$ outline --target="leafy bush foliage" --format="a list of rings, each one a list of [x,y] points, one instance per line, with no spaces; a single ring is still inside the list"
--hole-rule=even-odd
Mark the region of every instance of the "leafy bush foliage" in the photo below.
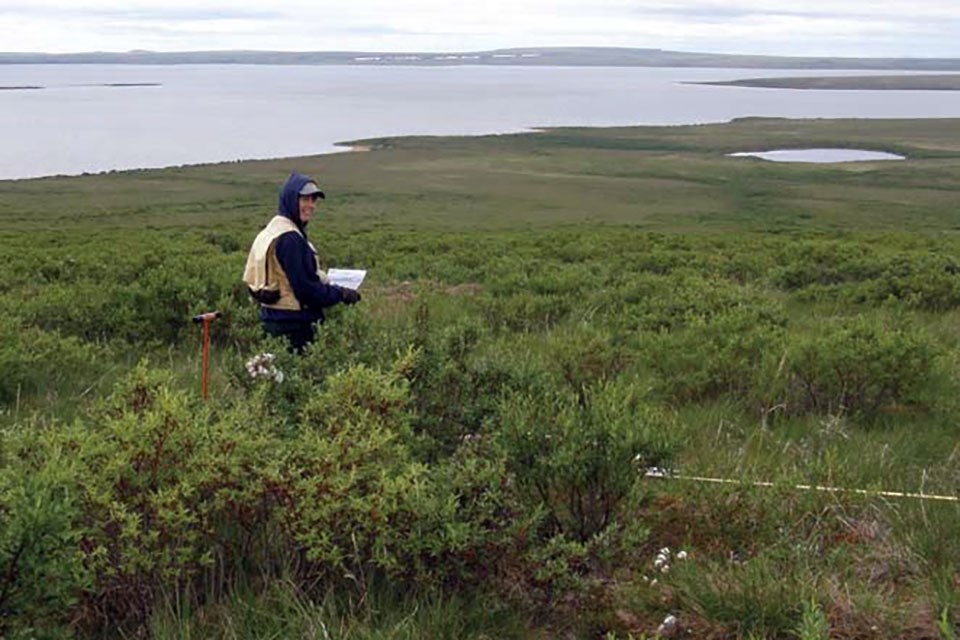
[[[951,241],[874,237],[656,235],[628,228],[574,228],[540,232],[412,233],[389,229],[321,237],[329,264],[366,263],[373,269],[360,306],[331,309],[314,345],[299,358],[260,332],[255,306],[237,280],[246,246],[232,230],[43,238],[43,249],[5,252],[11,276],[0,285],[0,419],[10,425],[0,441],[0,636],[65,636],[117,626],[133,637],[164,598],[195,605],[280,580],[308,598],[331,588],[363,600],[372,585],[385,579],[400,590],[440,593],[461,587],[529,590],[535,607],[590,605],[591,575],[610,571],[614,559],[645,550],[644,469],[673,462],[679,441],[715,418],[711,406],[755,419],[758,408],[816,422],[822,414],[847,414],[852,429],[895,407],[938,412],[956,376],[946,363],[957,360],[952,315],[960,299]],[[781,594],[757,595],[781,574],[778,557],[676,584],[676,597],[733,629],[763,633],[796,627],[809,593],[800,574]],[[197,334],[189,316],[214,307],[224,312],[213,333],[221,378],[209,405],[184,392],[184,377],[193,383]],[[65,397],[87,401],[74,422],[23,418],[10,408],[19,395],[37,404]],[[111,369],[126,370],[141,353],[160,354],[172,370],[141,363],[104,399],[86,391]],[[735,526],[718,522],[716,504],[703,520],[728,543],[756,534],[755,517]],[[279,375],[251,377],[244,364],[266,351]],[[721,443],[728,429],[721,418],[714,437]]]
[[[527,501],[547,509],[556,531],[584,541],[601,532],[613,522],[621,503],[647,468],[665,464],[670,451],[670,417],[646,402],[637,386],[625,381],[599,383],[584,389],[581,394],[565,390],[549,391],[539,397],[521,393],[504,399],[500,413],[503,446],[512,470]]]
[[[799,340],[789,357],[788,372],[787,406],[792,411],[812,411],[824,414],[834,414],[844,412],[872,414],[885,405],[915,402],[922,402],[924,391],[941,375],[938,365],[939,351],[925,331],[907,326],[889,327],[883,322],[858,316],[853,318],[829,322],[820,327],[818,333]]]
[[[466,440],[452,457],[430,467],[414,459],[407,444],[412,441],[409,383],[396,372],[382,373],[360,364],[334,375],[303,405],[300,426],[294,433],[265,428],[241,407],[213,412],[174,390],[171,375],[141,363],[85,422],[60,429],[18,432],[2,445],[7,454],[0,479],[0,559],[3,565],[0,605],[12,630],[38,624],[135,627],[147,619],[156,603],[172,589],[190,599],[223,592],[233,584],[291,572],[302,584],[343,582],[364,592],[369,578],[380,574],[415,585],[472,581],[495,566],[502,551],[513,547],[518,531],[530,528],[539,514],[524,515],[500,451]]]
[[[741,306],[722,311],[711,316],[691,316],[683,328],[672,332],[661,332],[643,337],[639,347],[649,368],[657,374],[655,388],[672,402],[684,403],[722,397],[744,400],[751,400],[760,394],[782,355],[785,346],[784,315],[771,305],[763,307]]]
[[[92,577],[76,550],[83,537],[75,524],[81,511],[77,499],[70,489],[76,484],[77,470],[69,454],[61,450],[53,452],[25,468],[7,460],[0,474],[0,637],[15,637],[20,631],[28,638],[30,631],[57,638],[59,629],[67,620],[66,613],[76,607],[80,590],[91,587]]]
[[[73,337],[65,337],[56,332],[43,331],[34,327],[23,327],[15,319],[3,318],[0,322],[0,404],[13,403],[21,393],[24,397],[43,394],[55,394],[69,384],[74,385],[92,380],[103,370],[110,355],[109,349],[84,342]]]
[[[890,300],[897,300],[912,308],[934,311],[943,311],[956,308],[960,303],[960,266],[952,256],[938,248],[908,246],[891,250],[845,240],[811,241],[799,243],[787,249],[782,264],[772,271],[771,280],[774,285],[790,291],[798,291],[800,297],[813,300],[839,300],[860,303],[875,304]]]

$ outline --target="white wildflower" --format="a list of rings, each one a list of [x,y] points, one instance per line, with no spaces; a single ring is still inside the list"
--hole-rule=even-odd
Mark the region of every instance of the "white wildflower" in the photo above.
[[[688,557],[688,553],[684,550],[681,550],[681,551],[677,553],[676,558],[679,560],[684,560]]]
[[[668,615],[657,629],[657,634],[666,637],[671,637],[676,634],[678,627],[678,619],[673,615]]]
[[[282,383],[284,379],[284,374],[277,367],[273,365],[275,358],[274,354],[268,352],[254,356],[244,365],[251,378],[255,380],[261,378],[272,379],[278,383]]]
[[[666,478],[671,476],[672,472],[671,470],[665,468],[654,466],[645,468],[645,476],[653,478]],[[634,462],[640,462],[642,459],[642,454],[638,454],[634,459]]]
[[[669,547],[665,547],[660,549],[653,563],[654,569],[663,574],[669,573],[670,567],[670,562],[672,553]]]

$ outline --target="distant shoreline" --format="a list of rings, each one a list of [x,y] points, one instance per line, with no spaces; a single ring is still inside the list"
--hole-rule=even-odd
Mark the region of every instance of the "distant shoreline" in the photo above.
[[[820,77],[798,77],[756,78],[727,81],[717,81],[690,83],[704,85],[758,88],[811,90],[877,90],[960,91],[960,74],[950,74],[948,75],[911,75],[874,76]]]
[[[800,57],[672,51],[659,49],[599,47],[527,47],[483,51],[463,52],[265,51],[232,50],[226,51],[159,52],[151,51],[61,53],[31,53],[0,52],[0,64],[115,64],[138,65],[225,64],[271,65],[420,66],[596,66],[702,68],[746,68],[871,70],[960,71],[960,58],[900,58]]]
[[[162,83],[146,82],[129,82],[127,83],[109,83],[89,84],[67,85],[67,88],[80,87],[120,88],[151,87],[161,87]],[[52,87],[33,85],[23,85],[21,86],[0,86],[0,91],[15,91],[38,90],[44,90]],[[57,88],[65,88],[61,86]]]
[[[830,121],[839,125],[860,120],[847,118],[792,118],[770,117],[738,117],[727,121],[701,124],[667,125],[581,126],[574,127],[560,126],[538,127],[508,134],[438,135],[403,134],[338,141],[331,150],[289,155],[270,155],[241,158],[178,163],[165,165],[115,168],[108,169],[4,178],[0,176],[0,186],[29,181],[79,179],[86,179],[114,175],[152,173],[168,171],[191,170],[204,167],[227,167],[241,164],[286,162],[299,164],[327,156],[358,154],[372,154],[385,151],[418,149],[423,140],[428,140],[430,148],[436,149],[446,141],[468,141],[467,145],[490,138],[501,137],[506,140],[536,135],[559,135],[568,130],[580,133],[592,131],[605,135],[612,131],[637,130],[661,132],[685,129],[692,131],[702,127],[755,127],[758,134],[769,127],[788,122],[801,126],[821,125]],[[917,118],[902,119],[865,119],[861,122],[907,124],[920,125],[924,123],[936,125],[945,120],[960,123],[960,118]],[[806,147],[790,147],[791,142],[776,142],[766,146],[767,151],[811,151]],[[868,143],[857,142],[858,146],[869,153],[873,152],[905,155],[888,143],[885,151],[879,144],[868,150]],[[721,155],[732,157],[753,156],[756,152],[728,152]],[[741,145],[757,145],[756,135],[751,132]],[[850,147],[839,146],[839,150],[850,150]],[[878,160],[864,159],[864,163]],[[906,155],[903,159],[912,159]]]

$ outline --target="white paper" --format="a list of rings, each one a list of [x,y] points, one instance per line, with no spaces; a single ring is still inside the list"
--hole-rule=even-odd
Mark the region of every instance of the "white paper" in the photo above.
[[[354,289],[358,289],[366,276],[367,270],[333,268],[327,271],[327,275],[331,284]]]

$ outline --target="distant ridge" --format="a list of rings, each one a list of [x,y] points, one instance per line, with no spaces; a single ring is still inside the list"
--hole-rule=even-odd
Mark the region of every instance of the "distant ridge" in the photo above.
[[[541,48],[518,48],[473,52],[291,52],[238,50],[179,52],[130,51],[126,52],[50,53],[0,53],[0,64],[134,64],[157,65],[194,64],[320,65],[403,66],[464,66],[468,65],[521,66],[606,66],[818,69],[960,71],[960,58],[887,58],[797,57],[682,52],[657,49],[589,47],[545,47]]]

